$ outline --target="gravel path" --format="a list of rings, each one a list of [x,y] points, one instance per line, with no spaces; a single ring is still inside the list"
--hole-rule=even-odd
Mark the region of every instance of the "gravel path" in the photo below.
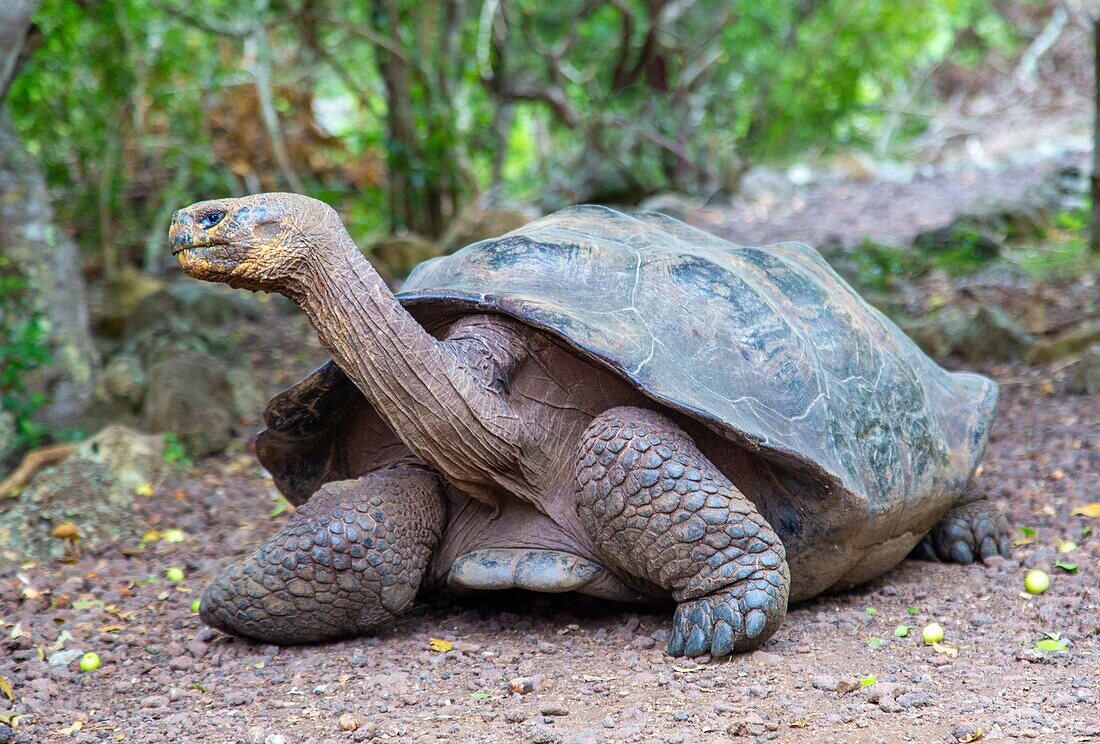
[[[127,555],[120,545],[70,565],[13,566],[0,571],[2,631],[0,673],[11,683],[16,700],[0,708],[25,715],[17,729],[24,741],[342,742],[347,741],[628,741],[707,742],[743,736],[751,740],[857,742],[937,741],[982,730],[987,741],[1027,738],[1071,743],[1100,735],[1100,524],[1070,511],[1100,493],[1100,399],[1065,395],[1065,379],[1005,367],[990,371],[1008,383],[979,484],[1008,510],[1012,524],[1034,528],[1034,542],[1015,548],[1012,558],[972,567],[909,562],[865,588],[799,605],[762,651],[729,660],[695,665],[663,654],[672,610],[608,606],[575,598],[504,594],[479,602],[428,596],[409,616],[377,637],[313,647],[279,648],[240,641],[201,627],[189,606],[209,578],[279,527],[286,515],[272,516],[272,488],[248,454],[214,459],[168,480],[141,507],[146,520],[187,532],[183,544],[153,543],[143,554]],[[1028,566],[1049,570],[1053,586],[1040,598],[1020,594]],[[920,642],[920,627],[934,620],[944,626],[951,651],[941,653]],[[1048,632],[1071,641],[1066,653],[1040,654],[1031,650]],[[103,668],[82,675],[70,657],[88,649],[100,653]],[[162,579],[168,565],[182,566],[187,578],[174,586]],[[1060,557],[1054,546],[1058,539],[1074,539],[1078,550]],[[1058,557],[1078,563],[1076,575],[1051,568]],[[430,650],[429,637],[454,643],[446,654]],[[894,637],[899,623],[914,628],[906,638]]]

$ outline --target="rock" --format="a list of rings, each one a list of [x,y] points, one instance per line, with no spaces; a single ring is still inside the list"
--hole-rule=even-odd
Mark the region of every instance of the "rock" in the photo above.
[[[791,195],[793,188],[790,182],[783,173],[775,169],[764,166],[753,166],[741,178],[739,186],[739,195],[746,200],[767,205],[773,204]]]
[[[52,667],[63,667],[67,666],[82,656],[84,651],[80,649],[65,649],[67,650],[58,651],[48,656],[47,661],[48,665]]]
[[[1089,320],[1051,339],[1043,339],[1036,342],[1029,351],[1027,361],[1032,364],[1041,364],[1066,358],[1083,351],[1094,345],[1100,345],[1100,320]]]
[[[111,425],[78,445],[73,457],[106,465],[124,488],[132,492],[143,486],[156,486],[167,473],[167,466],[164,460],[164,442],[161,437],[142,434],[120,425]]]
[[[484,240],[500,236],[524,226],[530,221],[530,217],[522,211],[507,209],[483,209],[472,207],[460,214],[447,229],[442,238],[442,242],[448,252],[453,252],[466,246]]]
[[[1021,359],[1035,340],[1019,324],[998,308],[994,307],[982,307],[968,321],[954,347],[953,351],[965,360],[971,362]]]
[[[1076,365],[1074,375],[1069,384],[1068,388],[1071,393],[1094,395],[1100,393],[1100,344],[1094,344],[1085,351]]]
[[[164,281],[141,273],[132,269],[124,269],[113,279],[106,282],[99,291],[93,291],[90,302],[93,324],[98,334],[111,338],[121,338],[125,333],[126,325],[144,299],[163,290]]]
[[[1004,248],[1003,239],[981,228],[971,228],[953,223],[948,226],[922,232],[913,238],[913,247],[923,252],[933,254],[943,254],[957,251],[964,256],[979,260],[989,260],[1001,254]]]
[[[541,690],[545,682],[543,675],[535,675],[531,677],[517,677],[512,679],[509,684],[510,693],[524,695]]]
[[[948,306],[920,321],[903,323],[903,329],[926,353],[935,358],[942,358],[950,355],[959,347],[961,338],[966,329],[968,321],[964,312],[956,307]]]
[[[443,246],[433,241],[415,234],[387,237],[374,243],[364,253],[381,276],[391,284],[396,280],[404,279],[416,266],[424,261],[441,255],[445,252]]]
[[[166,291],[178,304],[181,313],[196,323],[205,326],[223,327],[232,325],[244,320],[259,321],[264,315],[257,295],[243,293],[233,289],[229,285],[188,281],[181,281],[170,286]]]
[[[837,678],[831,675],[814,675],[810,680],[812,687],[819,690],[828,691],[836,691],[838,687],[839,682]]]
[[[50,535],[54,528],[66,523],[74,524],[81,543],[96,543],[140,537],[148,527],[134,513],[133,495],[139,486],[155,485],[164,475],[163,442],[159,438],[142,435],[120,426],[111,426],[79,445],[72,455],[55,466],[43,469],[34,476],[17,499],[0,502],[0,549],[24,556],[45,560],[62,557],[69,542]]]
[[[527,732],[529,740],[535,744],[554,744],[561,741],[561,737],[547,725],[542,723],[531,723],[527,725]]]
[[[545,716],[560,717],[569,715],[569,709],[561,704],[547,704],[540,707],[540,714]]]
[[[633,637],[631,641],[631,646],[638,649],[647,649],[652,648],[656,645],[656,641],[649,635],[640,634]]]
[[[253,372],[251,368],[245,367],[227,369],[226,378],[229,387],[232,411],[236,421],[253,420],[259,417],[268,399],[267,388],[262,379]]]
[[[913,691],[900,694],[895,699],[898,704],[904,709],[916,707],[926,707],[932,704],[931,696],[927,693],[923,691]]]
[[[140,359],[135,355],[121,352],[110,359],[95,382],[95,392],[97,400],[105,409],[106,416],[112,420],[127,418],[138,411],[144,394],[145,386],[144,372]]]
[[[14,415],[4,409],[0,409],[0,480],[8,470],[4,464],[16,454],[16,423]]]
[[[232,396],[229,387],[227,366],[219,359],[202,353],[176,356],[156,362],[147,371],[148,386],[142,416],[142,425],[147,431],[176,433],[191,456],[198,457],[222,451],[230,440],[234,421]]]
[[[361,727],[362,723],[361,719],[350,713],[343,713],[338,720],[338,728],[342,731],[355,731]]]
[[[686,221],[688,217],[700,208],[700,202],[687,195],[674,192],[662,192],[648,197],[638,204],[637,211],[660,213],[678,220]]]

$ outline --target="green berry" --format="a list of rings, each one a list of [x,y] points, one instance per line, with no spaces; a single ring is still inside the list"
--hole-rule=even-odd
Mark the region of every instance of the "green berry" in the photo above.
[[[200,609],[201,604],[201,600],[199,598],[195,598],[191,604],[190,608],[192,613],[198,613]]]
[[[181,567],[175,566],[171,566],[166,570],[165,575],[168,581],[175,583],[182,582],[184,579],[184,573]]]
[[[79,661],[79,667],[81,671],[85,673],[95,671],[101,667],[101,658],[96,652],[88,652],[83,654]]]
[[[922,637],[925,644],[930,645],[936,644],[942,642],[944,638],[944,631],[943,627],[936,623],[930,623],[923,628],[922,633]]]
[[[176,528],[172,528],[164,531],[162,538],[166,543],[178,543],[183,542],[186,538],[186,534],[181,530]]]
[[[1033,569],[1026,574],[1025,579],[1025,589],[1029,594],[1038,595],[1044,593],[1049,587],[1050,583],[1050,579],[1047,573],[1039,569]]]

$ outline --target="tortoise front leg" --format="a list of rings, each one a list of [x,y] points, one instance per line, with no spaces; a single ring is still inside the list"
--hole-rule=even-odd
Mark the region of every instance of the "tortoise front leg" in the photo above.
[[[377,471],[358,479],[325,484],[294,514],[281,531],[268,540],[244,563],[230,567],[204,591],[199,612],[205,624],[237,635],[277,644],[307,643],[362,634],[396,618],[414,599],[443,530],[445,509],[440,480],[436,474],[417,467],[401,467]]]
[[[785,615],[790,583],[784,548],[776,533],[751,503],[705,457],[686,434],[667,417],[648,410],[625,407],[610,410],[595,419],[583,435],[575,471],[579,489],[578,512],[596,546],[614,566],[670,591],[678,606],[668,652],[675,656],[723,655],[755,649],[776,631]]]

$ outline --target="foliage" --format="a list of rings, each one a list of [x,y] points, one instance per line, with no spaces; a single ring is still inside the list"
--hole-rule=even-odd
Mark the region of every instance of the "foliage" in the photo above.
[[[163,456],[166,464],[176,470],[181,471],[185,470],[191,467],[193,463],[178,435],[174,433],[163,433],[164,447],[164,452]]]
[[[49,363],[51,358],[46,321],[38,314],[31,311],[27,289],[28,281],[14,270],[8,259],[0,254],[0,407],[14,415],[16,426],[16,449],[38,446],[46,433],[34,420],[34,412],[46,402],[44,395],[28,393],[25,383],[26,376]]]
[[[523,0],[428,0],[375,0],[364,4],[317,0],[212,0],[197,8],[180,0],[112,0],[95,3],[45,0],[36,19],[45,39],[9,92],[8,104],[22,139],[45,166],[62,217],[108,274],[129,263],[157,270],[166,259],[162,240],[172,210],[195,199],[280,188],[308,192],[341,208],[357,237],[389,228],[436,234],[478,193],[523,200],[551,191],[559,202],[601,198],[631,199],[665,186],[705,192],[729,187],[748,158],[781,156],[795,147],[867,144],[885,115],[888,101],[950,50],[958,29],[969,25],[990,32],[968,37],[970,45],[1001,42],[1005,33],[983,0],[882,0],[854,5],[843,0],[763,0],[755,4],[717,0],[567,0],[552,4]]]

